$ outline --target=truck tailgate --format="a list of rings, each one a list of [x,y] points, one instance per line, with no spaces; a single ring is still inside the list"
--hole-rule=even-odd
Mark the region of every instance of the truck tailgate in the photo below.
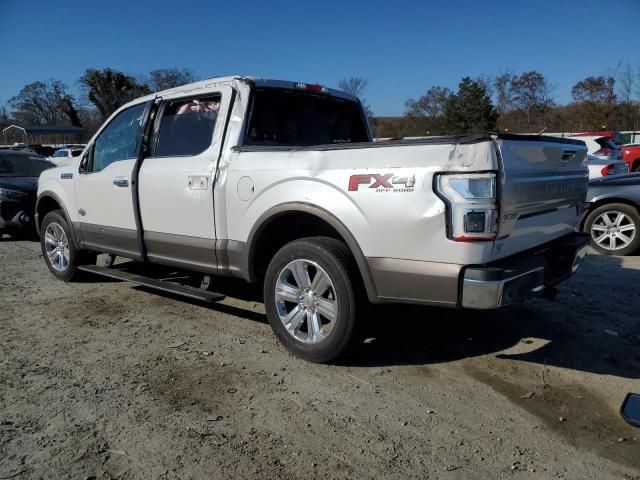
[[[500,220],[498,234],[493,251],[493,258],[500,258],[550,241],[574,231],[580,222],[588,184],[588,170],[586,164],[587,147],[582,141],[555,137],[533,136],[499,135],[495,141],[501,164],[500,192],[499,196],[500,210]]]

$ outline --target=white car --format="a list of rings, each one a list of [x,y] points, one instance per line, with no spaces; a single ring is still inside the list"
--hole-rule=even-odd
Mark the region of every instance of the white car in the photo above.
[[[224,296],[210,290],[210,275],[233,277],[262,283],[267,317],[277,338],[294,354],[319,363],[335,359],[349,345],[356,321],[369,321],[361,302],[382,303],[404,302],[455,308],[490,309],[542,294],[555,295],[554,285],[572,276],[586,252],[590,236],[579,232],[588,187],[585,144],[580,140],[534,135],[467,135],[373,143],[362,104],[354,96],[319,85],[236,76],[211,79],[146,96],[121,107],[100,128],[82,154],[65,165],[41,173],[35,214],[45,263],[55,277],[68,282],[83,270],[202,300],[217,301]],[[200,289],[126,271],[130,264],[112,269],[114,255],[137,261],[140,268],[162,265],[202,275]],[[95,265],[98,252],[111,255],[105,266]]]
[[[588,154],[602,159],[615,161],[623,159],[619,148],[608,136],[588,135],[575,135],[566,138],[571,138],[583,141],[586,145],[588,150]]]
[[[83,147],[72,147],[68,148],[62,148],[56,151],[52,156],[48,157],[48,160],[58,166],[66,165],[70,159],[80,156],[83,150]]]
[[[629,168],[627,163],[622,160],[612,160],[605,158],[598,157],[594,155],[589,154],[587,158],[587,164],[589,171],[589,179],[599,178],[604,176],[624,174],[629,173]]]

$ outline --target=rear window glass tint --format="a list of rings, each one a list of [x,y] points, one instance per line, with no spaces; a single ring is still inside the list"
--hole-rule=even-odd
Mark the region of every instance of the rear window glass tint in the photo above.
[[[344,99],[323,95],[317,95],[299,91],[271,88],[255,89],[251,118],[245,137],[245,145],[305,146],[340,143],[367,142],[369,138],[359,103]]]

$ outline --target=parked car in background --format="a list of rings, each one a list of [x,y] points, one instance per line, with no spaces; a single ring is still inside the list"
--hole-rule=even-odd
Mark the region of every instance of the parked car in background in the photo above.
[[[16,236],[35,233],[34,213],[39,176],[43,171],[56,166],[43,157],[26,150],[10,150],[0,150],[0,238],[5,234]]]
[[[588,154],[599,158],[613,161],[622,159],[619,146],[615,142],[615,136],[609,133],[608,135],[604,135],[600,134],[596,135],[586,134],[578,134],[567,137],[584,141],[587,146]]]
[[[640,248],[640,172],[632,174],[600,178],[590,181],[587,199],[590,205],[582,226],[583,231],[591,235],[591,246],[600,253],[611,255],[627,255],[636,251]]]
[[[30,149],[39,155],[45,157],[50,157],[56,152],[57,148],[39,144],[31,144],[30,143],[29,148]]]
[[[640,172],[640,144],[629,144],[620,146],[621,154],[623,159],[628,165],[629,171],[634,172]]]
[[[605,176],[625,174],[629,172],[629,168],[626,162],[619,160],[611,160],[598,157],[592,155],[588,155],[587,160],[587,165],[589,169],[589,179],[593,179]]]
[[[620,145],[622,144],[622,136],[619,132],[611,131],[601,131],[599,132],[583,132],[574,134],[574,136],[579,137],[591,136],[596,137],[604,137],[614,142],[615,144]]]
[[[60,166],[66,164],[68,160],[74,157],[78,157],[83,152],[83,147],[66,147],[58,150],[51,156],[47,159],[56,165]]]

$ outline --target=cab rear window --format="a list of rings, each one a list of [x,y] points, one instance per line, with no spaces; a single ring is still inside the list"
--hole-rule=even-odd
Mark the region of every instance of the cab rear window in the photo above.
[[[245,145],[282,146],[306,146],[341,143],[364,142],[370,141],[359,103],[325,95],[274,88],[255,89],[250,117],[245,136]]]

